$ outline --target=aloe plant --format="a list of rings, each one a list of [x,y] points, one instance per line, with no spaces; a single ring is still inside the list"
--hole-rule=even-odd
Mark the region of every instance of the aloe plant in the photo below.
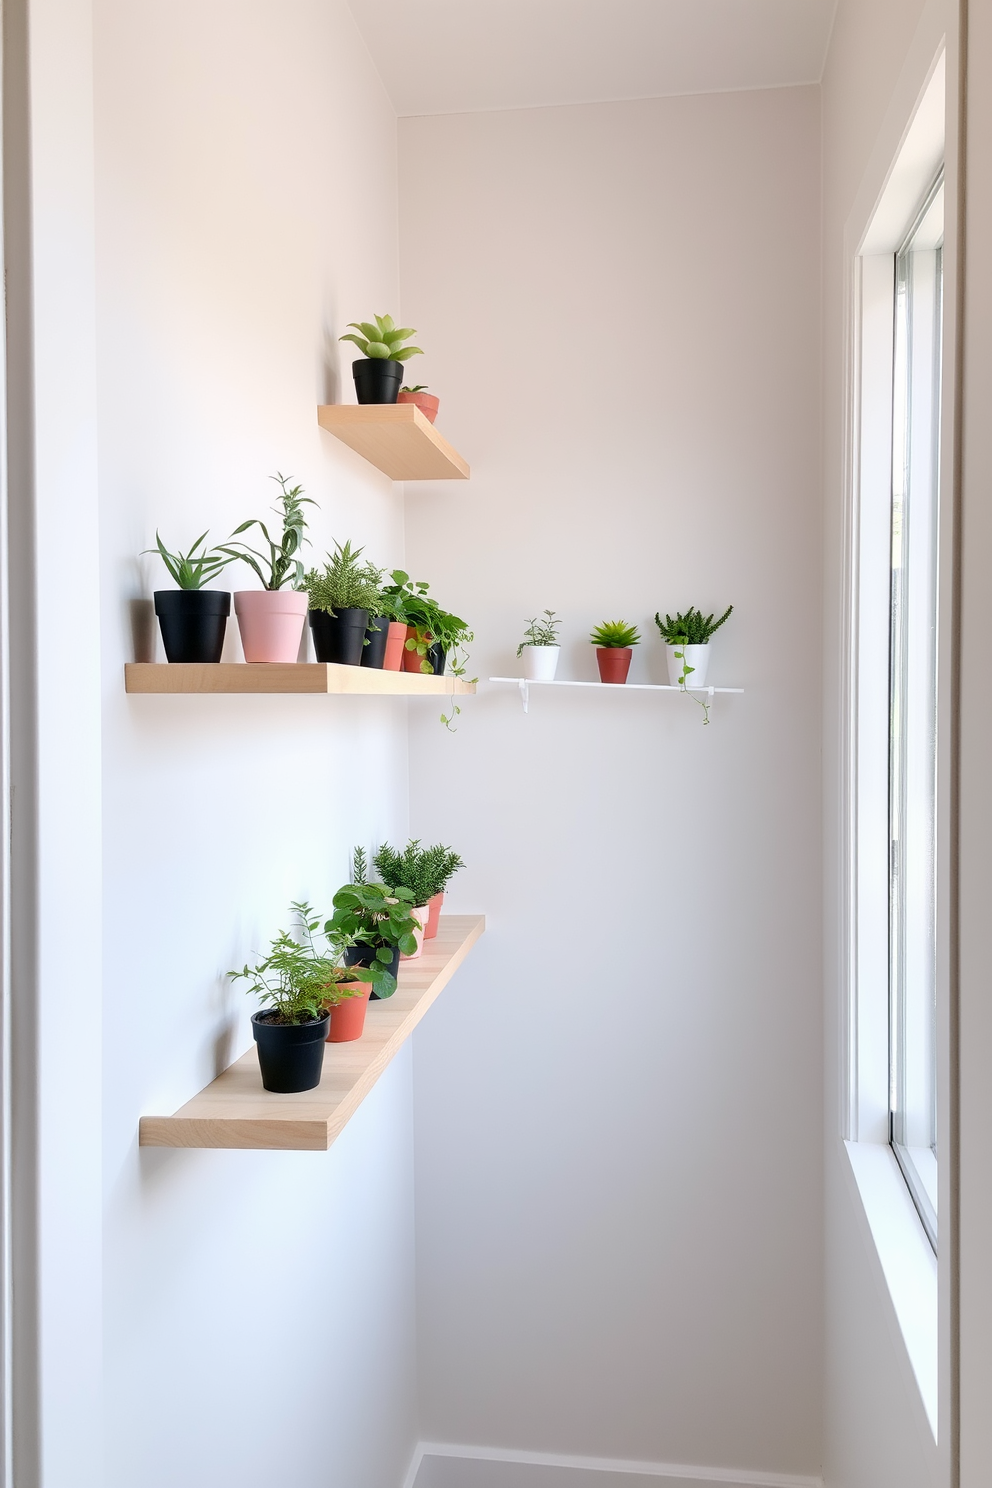
[[[628,648],[640,643],[641,638],[637,627],[622,621],[606,621],[595,628],[590,635],[590,641],[596,646],[602,648]]]
[[[413,328],[397,328],[391,316],[375,316],[373,322],[348,323],[358,334],[345,333],[339,340],[353,342],[366,358],[404,362],[414,355],[423,354],[420,348],[413,346],[402,347],[402,343],[417,333]]]
[[[142,551],[148,553],[158,553],[175,583],[181,590],[190,591],[200,590],[237,557],[223,548],[211,549],[204,548],[198,553],[209,534],[205,531],[185,554],[181,552],[173,553],[165,547],[157,530],[156,532],[156,547]]]

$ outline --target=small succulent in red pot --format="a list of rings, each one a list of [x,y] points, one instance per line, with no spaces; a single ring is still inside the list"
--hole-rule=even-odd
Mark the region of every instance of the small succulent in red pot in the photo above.
[[[626,682],[632,656],[632,648],[641,640],[637,627],[622,621],[605,621],[592,631],[590,638],[595,647],[601,682],[622,684]]]
[[[428,393],[426,385],[402,386],[397,399],[397,403],[411,403],[418,407],[433,425],[439,408],[439,397]]]

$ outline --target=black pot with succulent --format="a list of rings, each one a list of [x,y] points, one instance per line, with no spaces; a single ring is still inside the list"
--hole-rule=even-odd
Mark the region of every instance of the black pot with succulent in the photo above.
[[[311,570],[303,578],[309,597],[309,622],[313,636],[316,655],[319,662],[359,665],[363,662],[371,616],[377,616],[381,609],[380,586],[383,573],[368,562],[360,563],[362,548],[353,549],[349,540],[342,545],[336,542],[334,554],[328,554],[323,571]],[[389,628],[386,621],[381,628]]]
[[[302,928],[304,944],[283,930],[271,941],[269,953],[228,976],[248,981],[247,991],[256,995],[264,1007],[252,1016],[252,1030],[257,1046],[263,1088],[276,1094],[297,1093],[315,1088],[320,1082],[324,1049],[330,1023],[329,1006],[359,993],[355,984],[341,986],[340,951],[347,937],[328,934],[327,954],[318,953],[311,939],[317,924],[308,905],[301,903],[291,906]]]
[[[325,925],[325,933],[331,937],[342,937],[350,943],[344,953],[345,964],[365,968],[371,972],[372,999],[386,999],[395,991],[400,955],[414,956],[418,949],[416,933],[421,926],[413,914],[413,895],[403,887],[392,888],[384,884],[357,881],[340,888],[333,898],[334,915]],[[355,880],[364,880],[364,854],[356,854]]]
[[[231,592],[208,589],[204,586],[234,560],[235,555],[218,548],[205,548],[208,533],[204,532],[186,553],[168,551],[156,530],[156,546],[144,552],[158,553],[178,588],[174,590],[154,590],[155,613],[158,617],[167,661],[171,663],[218,663],[221,657],[231,605]]]
[[[392,317],[375,315],[372,322],[349,323],[352,331],[341,336],[339,340],[353,342],[362,351],[362,358],[351,363],[358,404],[396,404],[403,380],[403,363],[413,356],[423,354],[419,348],[401,344],[417,333],[411,328],[396,327]]]

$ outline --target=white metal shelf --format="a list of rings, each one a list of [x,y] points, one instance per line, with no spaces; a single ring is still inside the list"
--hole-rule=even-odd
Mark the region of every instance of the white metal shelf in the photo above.
[[[666,684],[644,684],[630,683],[616,684],[591,681],[564,679],[543,680],[518,677],[489,677],[489,682],[516,684],[519,688],[524,713],[529,712],[529,691],[531,687],[575,687],[594,688],[607,692],[619,692],[636,690],[682,692],[705,695],[712,699],[716,693],[743,694],[744,688],[717,687],[711,686],[684,689],[676,685]]]

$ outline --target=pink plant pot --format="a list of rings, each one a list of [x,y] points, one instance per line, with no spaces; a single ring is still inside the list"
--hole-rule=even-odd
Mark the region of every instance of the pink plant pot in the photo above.
[[[407,634],[407,626],[401,622],[389,622],[383,665],[383,670],[400,671],[404,669],[404,647]]]
[[[397,403],[411,403],[418,407],[433,425],[436,418],[439,406],[439,398],[426,392],[418,392],[414,393],[401,391],[397,398]]]
[[[339,983],[340,988],[361,988],[360,994],[346,998],[330,1007],[331,1018],[327,1042],[342,1042],[358,1040],[362,1035],[371,991],[371,983],[355,982]]]
[[[443,891],[431,897],[428,902],[429,917],[424,936],[425,939],[436,938],[438,931],[440,914],[444,899]]]
[[[253,590],[235,592],[234,603],[246,661],[250,663],[296,663],[308,606],[308,594],[287,590],[274,591]]]
[[[412,914],[420,922],[418,927],[414,931],[414,935],[417,945],[415,952],[408,956],[402,953],[400,960],[410,960],[419,958],[422,954],[429,913],[427,905],[413,907]]]

